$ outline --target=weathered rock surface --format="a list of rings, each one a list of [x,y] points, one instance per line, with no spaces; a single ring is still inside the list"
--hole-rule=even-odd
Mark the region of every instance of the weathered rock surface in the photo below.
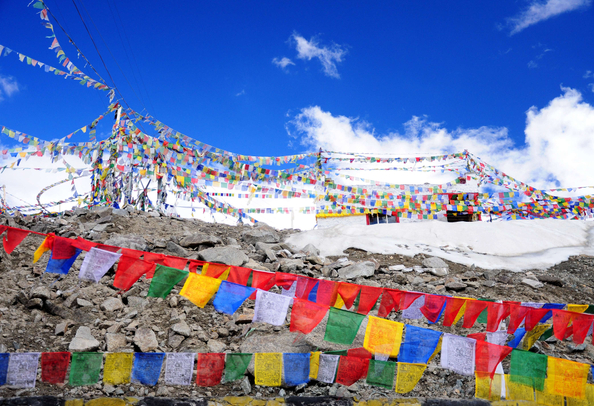
[[[124,306],[121,299],[113,297],[107,299],[101,303],[100,308],[104,311],[109,312],[113,312],[119,310],[121,310]]]
[[[211,262],[221,263],[229,265],[237,266],[241,266],[247,262],[249,258],[244,252],[240,250],[235,248],[225,247],[214,247],[203,250],[199,252],[199,258],[204,261]]]
[[[126,337],[124,334],[110,333],[106,333],[105,337],[107,349],[108,352],[114,352],[121,348],[126,347],[127,343]]]
[[[126,248],[145,251],[148,249],[147,243],[144,237],[134,234],[118,235],[120,234],[112,234],[109,239],[105,241],[105,245],[111,245]]]
[[[366,262],[361,262],[341,268],[338,271],[339,278],[346,279],[354,279],[360,277],[369,277],[374,275],[375,271],[375,263],[370,261],[364,261]]]
[[[68,348],[72,352],[83,352],[96,350],[100,346],[100,342],[93,337],[90,328],[85,326],[82,326],[78,328],[75,336],[72,340]]]
[[[242,239],[247,243],[255,245],[257,242],[270,243],[276,243],[280,241],[280,237],[277,232],[272,229],[260,228],[256,228],[246,231],[242,235]]]
[[[136,330],[134,338],[134,344],[140,348],[141,352],[148,352],[153,351],[157,349],[159,345],[155,334],[153,330],[149,328],[140,328]]]
[[[222,240],[218,237],[211,235],[203,233],[194,233],[190,235],[183,238],[179,241],[179,245],[185,248],[196,248],[200,246],[214,246],[222,243]]]

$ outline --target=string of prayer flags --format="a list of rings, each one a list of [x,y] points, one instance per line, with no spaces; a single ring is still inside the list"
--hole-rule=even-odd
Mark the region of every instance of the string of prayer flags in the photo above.
[[[410,363],[398,362],[396,379],[396,383],[395,392],[401,394],[410,392],[414,389],[421,378],[427,366],[426,364],[414,364]]]
[[[502,382],[502,375],[498,374],[494,375],[492,379],[488,376],[479,373],[475,373],[475,397],[481,399],[492,401],[497,401],[501,400]]]
[[[52,273],[64,275],[68,274],[72,266],[82,251],[82,250],[76,248],[72,257],[64,259],[58,259],[50,258],[47,264],[45,271],[47,273]]]
[[[7,374],[9,359],[10,354],[8,353],[0,353],[0,385],[5,385],[6,383]]]
[[[338,293],[341,297],[344,302],[345,308],[350,309],[353,305],[355,300],[359,294],[362,286],[354,284],[343,282],[338,283]]]
[[[346,386],[350,386],[367,375],[370,359],[350,356],[340,356],[336,378],[336,382]]]
[[[501,362],[512,350],[512,348],[495,344],[492,344],[485,341],[476,341],[475,362],[475,370],[479,375],[488,376],[492,379],[495,373],[496,368]]]
[[[160,376],[165,354],[166,353],[135,353],[133,363],[131,382],[151,386],[156,385]]]
[[[103,360],[103,353],[79,352],[74,352],[72,356],[70,368],[69,383],[72,386],[94,385],[98,382]]]
[[[133,364],[134,353],[107,353],[105,361],[103,379],[104,384],[115,385],[129,383]]]
[[[34,253],[33,260],[34,265],[41,257],[44,253],[51,250],[55,236],[52,234],[48,234],[45,238],[44,240]]]
[[[260,289],[264,291],[268,291],[274,285],[275,281],[275,273],[253,270],[252,275],[252,282],[251,287],[256,289]],[[256,299],[255,294],[251,294],[253,295],[249,298],[253,300]]]
[[[465,328],[469,328],[473,327],[478,318],[481,314],[488,306],[488,302],[479,300],[467,300],[466,305],[464,316],[463,327]]]
[[[310,369],[309,378],[312,379],[317,379],[320,361],[320,358],[321,352],[317,351],[316,352],[312,352],[310,356]]]
[[[222,281],[213,301],[213,305],[216,311],[230,315],[234,314],[237,310],[255,290],[255,289],[238,284],[226,281]],[[213,283],[214,286],[217,283]]]
[[[337,369],[340,357],[339,355],[327,354],[319,354],[319,364],[318,371],[316,379],[321,382],[330,383],[334,383]]]
[[[282,353],[255,353],[255,384],[265,386],[280,386],[282,378]]]
[[[181,296],[185,297],[197,306],[203,308],[208,302],[217,292],[222,281],[208,276],[194,274],[183,271],[175,270],[180,272],[184,272],[188,277],[180,293]],[[152,281],[157,280],[157,274],[159,271],[158,268]],[[180,282],[183,276],[177,281]],[[172,270],[176,268],[168,268]]]
[[[358,307],[357,308],[357,313],[366,315],[372,310],[379,298],[382,293],[382,288],[376,287],[366,286],[362,286],[361,288]]]
[[[241,285],[246,286],[252,271],[250,268],[246,268],[234,266],[231,265],[229,275],[226,280],[228,282],[235,283]]]
[[[517,350],[513,349],[511,355],[509,378],[512,382],[524,385],[541,391],[544,390],[544,381],[546,377],[548,359],[547,355],[534,353],[527,351]]]
[[[547,378],[550,383],[550,393],[562,396],[583,399],[586,397],[586,387],[587,379],[590,367],[589,365],[576,362],[564,359],[552,357],[548,357]]]
[[[8,227],[6,232],[3,236],[3,244],[5,252],[9,255],[14,251],[14,249],[31,233],[27,230],[25,230],[16,228]]]
[[[400,351],[398,355],[398,360],[402,362],[418,364],[427,364],[430,358],[435,351],[440,340],[442,334],[441,332],[415,326],[407,325],[406,330],[405,338],[400,348]]]
[[[11,386],[23,388],[34,388],[35,386],[40,353],[14,353],[10,354],[7,372],[6,383]]]
[[[310,353],[283,353],[284,380],[286,385],[289,386],[296,386],[307,383],[309,382],[310,368]]]
[[[289,306],[292,298],[273,293],[258,289],[256,293],[256,300],[254,308],[254,315],[253,322],[264,322],[272,325],[279,326],[284,324]]]
[[[431,322],[436,323],[440,316],[447,299],[445,296],[437,295],[425,295],[425,301],[424,305],[420,309],[421,313]]]
[[[445,333],[443,339],[441,353],[441,368],[449,369],[462,375],[473,376],[475,368],[475,356],[476,340],[464,337],[457,336]]]
[[[534,327],[532,330],[528,331],[524,337],[523,344],[523,349],[527,351],[532,347],[538,338],[544,334],[551,326],[550,324],[542,324]]]
[[[533,387],[516,382],[511,379],[511,375],[505,375],[506,399],[511,400],[523,400],[533,402],[535,398],[534,391]],[[544,387],[544,379],[543,381],[543,389]]]
[[[594,320],[593,316],[586,314],[581,314],[575,316],[573,320],[573,324],[572,328],[573,332],[573,342],[578,345],[582,344],[587,336],[591,331]]]
[[[365,315],[360,314],[338,309],[334,307],[330,307],[329,312],[324,339],[327,341],[340,344],[351,345],[355,338]]]
[[[220,384],[225,367],[225,353],[199,353],[197,361],[197,373],[196,382],[197,386],[209,387]]]
[[[424,305],[426,296],[424,295],[419,295],[413,302],[402,311],[401,317],[404,319],[409,319],[414,320],[419,319],[423,317],[423,312],[422,314],[421,309]]]
[[[243,378],[244,374],[248,367],[252,357],[252,353],[227,353],[226,357],[224,375],[224,382],[231,382],[236,381]]]
[[[328,311],[328,307],[316,304],[305,300],[295,299],[293,305],[291,313],[290,328],[290,332],[300,332],[304,334],[309,334],[323,319]]]
[[[370,316],[367,324],[363,347],[373,354],[377,353],[387,355],[394,357],[398,356],[402,340],[402,335],[405,324],[376,317]]]
[[[70,361],[71,356],[70,352],[45,352],[41,354],[41,371],[42,369],[41,378],[42,381],[50,384],[62,384],[65,382],[67,371]]]
[[[195,353],[167,353],[164,381],[169,385],[190,385],[193,372]]]
[[[115,263],[120,258],[121,254],[108,251],[93,247],[90,251],[86,254],[80,269],[79,276],[80,279],[92,281],[97,283]]]
[[[190,272],[160,265],[157,266],[149,288],[148,297],[166,298],[176,284],[182,281]],[[180,291],[180,295],[192,300],[184,294],[183,296]],[[183,293],[187,293],[187,289],[182,289]],[[183,288],[187,288],[185,284]],[[193,274],[191,275],[198,276]]]
[[[119,261],[114,280],[113,286],[124,291],[128,291],[143,275],[147,275],[155,266],[154,263],[127,255],[123,254]]]
[[[394,385],[394,380],[396,369],[396,363],[394,362],[377,360],[371,359],[369,363],[368,371],[366,379],[366,383],[370,385],[381,387],[387,389],[392,389]]]
[[[398,311],[400,307],[400,302],[403,295],[402,291],[391,289],[384,289],[380,304],[378,311],[378,317],[384,318],[388,316],[392,310]]]

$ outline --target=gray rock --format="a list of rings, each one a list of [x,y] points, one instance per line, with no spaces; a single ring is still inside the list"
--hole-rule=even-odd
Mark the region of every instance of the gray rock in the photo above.
[[[388,268],[391,271],[401,271],[405,269],[406,268],[405,265],[399,264],[401,265],[393,265]]]
[[[186,337],[189,337],[191,333],[191,329],[190,328],[186,322],[182,320],[171,327],[172,331],[178,334],[182,335]]]
[[[69,351],[74,352],[83,352],[96,350],[99,346],[100,342],[94,338],[89,327],[83,326],[78,328],[75,336],[72,340],[69,346]]]
[[[126,347],[127,343],[126,337],[124,334],[106,333],[105,337],[106,341],[107,349],[108,352],[112,352],[117,350],[120,348]]]
[[[128,211],[124,209],[113,209],[112,211],[112,215],[117,216],[125,217],[129,217],[130,215]]]
[[[46,300],[51,298],[51,290],[46,286],[38,286],[31,291],[31,298],[39,298],[43,300]]]
[[[272,248],[274,244],[270,244],[259,242],[257,242],[255,247],[257,251],[264,253],[271,262],[273,262],[277,260],[277,258]]]
[[[366,277],[373,276],[375,272],[375,263],[371,261],[364,261],[339,269],[338,272],[339,278],[346,279],[354,279],[358,277]]]
[[[64,335],[66,332],[68,328],[68,322],[60,322],[62,323],[58,323],[55,328],[55,335]]]
[[[33,298],[29,300],[28,301],[26,305],[28,309],[29,307],[30,309],[34,308],[41,309],[43,306],[43,300],[40,298]]]
[[[169,241],[168,240],[166,249],[170,252],[178,256],[183,257],[187,257],[189,254],[187,250],[183,248],[179,245],[171,241]]]
[[[230,247],[213,247],[200,251],[198,255],[201,260],[209,262],[213,262],[236,266],[241,266],[248,262],[249,258],[244,252],[238,249]]]
[[[211,246],[211,247],[217,244],[221,244],[222,240],[215,236],[203,233],[194,233],[194,234],[187,236],[183,238],[179,241],[179,245],[185,248],[196,248],[200,246],[200,245]]]
[[[565,284],[563,282],[560,278],[550,275],[538,275],[537,277],[540,282],[546,283],[557,286],[561,287]]]
[[[440,258],[436,257],[429,257],[425,259],[424,259],[422,263],[424,267],[431,268],[449,268],[448,264]]]
[[[159,345],[155,334],[153,330],[149,328],[140,328],[136,330],[134,338],[134,344],[139,347],[142,352],[146,352],[153,351],[157,349]]]
[[[128,304],[128,306],[132,309],[139,310],[143,310],[148,304],[148,300],[140,297],[134,296],[130,296],[127,298]]]
[[[468,285],[462,282],[458,281],[453,281],[445,284],[446,289],[456,291],[460,291],[465,290],[468,286]]]
[[[92,210],[92,212],[100,216],[101,217],[111,214],[113,209],[109,206],[93,206],[91,210]]]
[[[307,261],[313,264],[322,265],[326,264],[325,263],[324,257],[323,259],[322,257],[315,255],[307,255],[306,260]]]
[[[212,339],[207,342],[207,345],[209,352],[214,353],[221,353],[225,350],[226,346],[227,345],[222,342],[217,340]]]
[[[109,227],[113,224],[109,223],[104,223],[106,224],[99,224],[94,227],[93,228],[92,230],[98,233],[100,233],[106,231],[108,227]]]
[[[240,386],[242,390],[246,396],[250,394],[251,390],[252,390],[251,385],[247,376],[245,376],[242,381],[240,385]]]
[[[123,302],[119,298],[111,297],[106,299],[103,303],[101,303],[100,307],[103,311],[110,312],[121,310],[124,306]]]
[[[121,235],[117,234],[112,234],[109,239],[104,244],[109,245],[138,250],[147,251],[148,249],[147,243],[144,237],[134,234]]]
[[[302,260],[296,259],[284,259],[284,258],[280,260],[280,269],[282,272],[293,273],[304,268],[304,264]]]
[[[76,300],[77,305],[81,307],[90,307],[94,306],[94,304],[86,299],[78,298]]]
[[[242,235],[242,238],[244,242],[255,245],[257,242],[272,243],[276,243],[280,241],[280,237],[273,229],[265,228],[256,228],[245,231]]]
[[[540,288],[544,286],[544,284],[537,280],[526,278],[521,280],[522,283],[536,289]]]
[[[174,349],[180,346],[185,339],[185,337],[181,335],[173,334],[172,333],[169,337],[168,341],[168,345],[172,348]]]
[[[283,353],[305,353],[313,351],[315,347],[312,347],[303,340],[299,340],[295,342],[299,335],[299,334],[286,331],[284,332],[267,334],[265,333],[255,332],[247,337],[240,346],[240,352],[246,353],[278,352]],[[247,370],[252,374],[254,373],[254,358],[253,356]]]
[[[319,256],[320,254],[320,250],[312,244],[307,244],[303,249],[302,247],[301,251],[309,255]]]
[[[432,274],[440,277],[449,275],[448,274],[448,268],[432,268],[428,271]]]
[[[575,344],[569,344],[568,347],[571,352],[583,352],[587,348],[587,344],[585,341],[584,343],[579,345]]]

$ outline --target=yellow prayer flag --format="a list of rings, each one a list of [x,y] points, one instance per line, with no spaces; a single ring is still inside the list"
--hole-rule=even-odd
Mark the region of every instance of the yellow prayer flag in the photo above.
[[[50,246],[50,238],[48,235],[34,253],[33,259],[33,263],[35,263],[40,259],[43,254],[51,249]]]
[[[594,385],[592,384],[587,384],[586,387],[586,399],[581,399],[566,397],[567,402],[567,406],[585,406],[594,405]]]
[[[456,325],[458,321],[462,318],[465,312],[466,308],[467,302],[464,302],[458,313],[455,318],[452,325]],[[466,298],[460,297],[456,297],[454,298],[463,299],[468,299]]]
[[[265,386],[281,386],[282,370],[282,353],[255,353],[255,384]]]
[[[551,324],[541,324],[534,327],[531,331],[527,332],[523,340],[523,349],[527,351],[531,348],[534,344],[544,333],[546,331],[551,327]]]
[[[344,306],[344,302],[340,294],[337,294],[337,297],[335,303],[333,307],[340,309]]]
[[[568,311],[576,312],[581,313],[588,309],[589,305],[585,304],[568,304]]]
[[[413,390],[418,382],[421,378],[427,366],[426,364],[417,364],[398,362],[397,374],[396,381],[395,391],[398,393],[407,393]]]
[[[372,316],[369,316],[369,318],[365,334],[364,343],[364,348],[373,353],[388,354],[392,357],[397,357],[401,344],[404,325],[405,324]]]
[[[535,390],[536,401],[539,405],[556,406],[564,406],[564,397],[560,395],[557,395],[551,392],[551,383],[549,379],[545,379],[544,386],[544,391]]]
[[[502,374],[495,374],[492,380],[488,374],[480,374],[475,372],[475,397],[478,398],[493,401],[499,401],[501,398],[501,392]]]
[[[106,357],[103,380],[104,384],[116,385],[130,382],[130,378],[133,362],[133,353],[108,353]]]
[[[221,279],[216,279],[208,276],[193,274],[195,273],[189,273],[188,277],[182,289],[179,294],[186,298],[199,307],[203,308],[218,290],[221,283]]]
[[[588,364],[584,364],[564,359],[551,357],[549,355],[547,367],[547,379],[550,383],[548,388],[550,393],[563,396],[584,399],[586,398],[586,384],[590,366]]]
[[[505,376],[506,395],[506,399],[511,400],[524,400],[532,402],[534,401],[534,390],[531,386],[523,385],[519,383],[514,382],[509,379],[509,375],[507,373]]]
[[[429,359],[427,363],[428,364],[432,361],[437,354],[440,353],[442,347],[443,335],[441,335],[439,339],[438,343],[433,353]]]
[[[309,375],[310,379],[317,379],[318,372],[319,368],[319,360],[321,352],[312,352],[310,356],[310,370]]]

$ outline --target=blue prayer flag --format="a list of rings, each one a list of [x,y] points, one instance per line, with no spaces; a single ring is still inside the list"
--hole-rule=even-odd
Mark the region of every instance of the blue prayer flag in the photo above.
[[[0,385],[4,385],[6,384],[7,372],[9,360],[9,353],[0,353]]]
[[[135,353],[134,356],[131,380],[133,382],[137,382],[146,385],[153,386],[157,384],[160,375],[165,354],[163,353]]]
[[[398,361],[408,363],[427,364],[431,356],[435,350],[439,342],[441,332],[414,326],[410,325],[406,325],[405,339],[401,346],[398,356]]]
[[[225,281],[223,281],[220,286],[218,291],[213,301],[213,305],[216,311],[232,315],[256,289]]]
[[[317,282],[310,292],[307,300],[311,302],[316,302],[318,288],[319,282]]]
[[[547,303],[542,306],[542,309],[563,309],[565,306],[565,304],[553,303]],[[545,315],[540,321],[540,323],[544,323],[552,317],[552,311],[548,311]]]
[[[54,259],[50,257],[50,259],[47,264],[45,272],[66,275],[77,258],[82,251],[81,249],[75,249],[75,254],[71,258],[63,259]]]
[[[283,357],[284,375],[286,386],[295,386],[309,382],[310,358],[310,353],[284,353]]]
[[[512,348],[516,348],[519,344],[523,338],[525,336],[526,332],[525,328],[518,328],[514,334],[514,338],[506,345]]]

